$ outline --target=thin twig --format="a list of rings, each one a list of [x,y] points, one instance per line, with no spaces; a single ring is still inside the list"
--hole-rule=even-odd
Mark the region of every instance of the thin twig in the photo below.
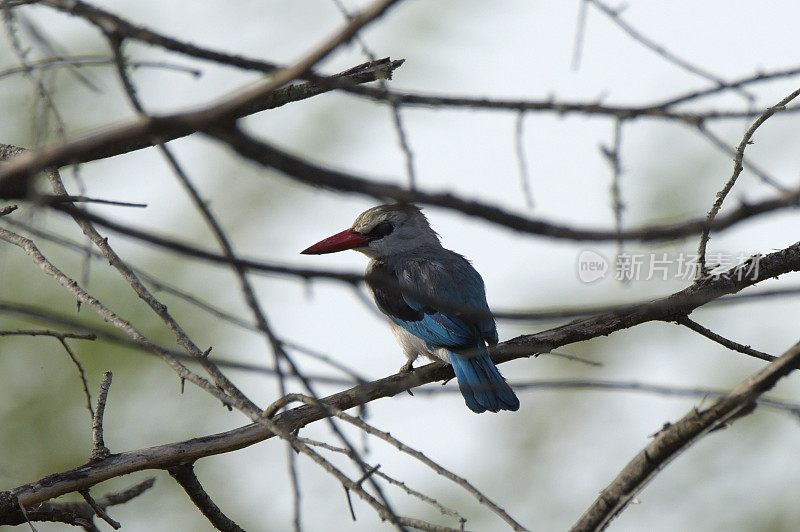
[[[97,335],[90,333],[68,333],[50,330],[0,330],[0,336],[14,336],[18,335],[31,336],[50,336],[61,340],[70,339],[97,340]]]
[[[745,133],[737,148],[734,160],[734,169],[732,175],[718,194],[714,203],[706,218],[706,226],[702,232],[698,249],[698,261],[699,267],[698,276],[707,275],[706,260],[706,249],[709,238],[710,226],[721,208],[724,201],[736,182],[743,169],[742,163],[746,146],[751,143],[751,139],[757,129],[768,119],[777,112],[785,110],[787,104],[800,95],[800,89],[797,89],[761,114]]]
[[[390,106],[392,117],[392,121],[398,140],[400,147],[405,159],[407,176],[410,190],[416,189],[417,181],[414,165],[414,160],[408,137],[400,111],[400,104],[391,98],[387,100]],[[377,57],[370,49],[360,34],[355,34],[354,39],[361,49],[364,56],[371,61],[375,61]],[[341,0],[333,0],[334,4],[337,8],[348,21],[352,20],[353,16],[346,7]],[[379,78],[378,83],[382,89],[387,90],[388,86],[385,79]]]
[[[694,126],[696,130],[714,146],[723,153],[732,158],[736,158],[736,150],[730,146],[708,128],[705,123],[701,122]],[[748,170],[756,176],[764,183],[783,193],[790,193],[790,191],[776,179],[768,174],[764,169],[749,160],[742,160],[743,168]]]
[[[0,300],[0,313],[19,315],[36,320],[89,330],[99,338],[110,343],[135,349],[150,355],[158,355],[146,347],[123,335],[113,331],[96,329],[61,314],[54,313],[48,309],[4,301]],[[257,373],[272,376],[276,374],[273,368],[261,365],[215,357],[215,362],[217,366],[241,371]],[[349,386],[353,384],[353,380],[332,377],[327,375],[305,374],[309,380],[323,384],[342,386]],[[181,361],[196,362],[195,358],[182,351],[160,347],[160,349],[174,358]]]
[[[184,490],[191,500],[216,529],[225,532],[243,532],[243,529],[237,525],[234,521],[227,517],[215,503],[204,489],[195,474],[191,464],[168,468],[169,473]]]
[[[622,139],[622,133],[623,119],[617,119],[614,124],[612,145],[609,147],[601,146],[601,151],[606,158],[611,168],[612,174],[612,180],[610,188],[614,221],[614,228],[618,234],[622,234],[622,229],[623,213],[625,206],[622,200],[621,185],[622,168],[620,160],[620,154]],[[624,240],[618,237],[617,242],[617,258],[624,252]]]
[[[550,98],[537,100],[533,99],[506,99],[456,95],[442,95],[433,93],[398,91],[386,91],[378,87],[364,86],[352,86],[341,89],[349,93],[377,101],[385,101],[392,97],[404,106],[417,106],[442,110],[451,108],[460,109],[476,109],[490,111],[547,113],[558,115],[577,114],[589,117],[618,118],[626,119],[645,118],[661,119],[695,125],[699,122],[711,120],[725,120],[757,117],[759,111],[716,108],[710,108],[693,111],[683,111],[675,110],[661,102],[639,105],[607,104],[597,101],[560,101]],[[721,90],[745,85],[764,79],[760,76],[751,76],[741,83],[727,83]],[[674,99],[684,98],[693,99],[711,92],[707,90],[680,95]],[[787,112],[800,112],[800,106],[787,108]],[[783,77],[785,71],[776,72],[775,78]],[[793,76],[798,73],[792,70],[789,76]]]
[[[603,13],[616,25],[626,33],[634,40],[652,51],[667,61],[686,71],[714,82],[721,86],[729,86],[725,80],[714,74],[679,57],[665,48],[665,47],[653,41],[624,20],[619,13],[620,9],[613,9],[599,0],[585,0],[600,10]],[[753,97],[751,94],[737,87],[734,89],[738,91],[750,101]]]
[[[431,505],[443,514],[457,519],[462,527],[466,523],[466,519],[456,511],[443,505],[438,501],[432,497],[411,488],[403,482],[398,480],[379,470],[375,466],[374,474],[385,480],[389,483],[398,487],[411,496]],[[352,452],[348,449],[332,445],[328,443],[308,438],[299,438],[300,440],[309,445],[322,448],[351,457]]]
[[[38,532],[31,521],[29,516],[24,506],[18,500],[18,505],[19,509],[25,520],[33,532]]]
[[[321,361],[327,365],[338,370],[347,375],[357,382],[367,382],[368,380],[364,375],[343,363],[337,359],[320,352],[298,344],[294,342],[281,341],[282,345],[290,349],[292,349],[315,360]]]
[[[7,36],[11,44],[11,48],[24,75],[34,87],[37,97],[37,105],[41,105],[44,110],[42,127],[35,130],[34,134],[41,134],[47,131],[47,123],[51,115],[55,121],[57,134],[60,140],[65,140],[65,124],[52,95],[41,75],[36,76],[28,61],[28,48],[20,41],[16,28],[17,16],[5,4],[0,7]]]
[[[693,91],[653,104],[652,108],[668,108],[680,104],[696,100],[705,97],[721,93],[728,90],[740,88],[758,83],[776,80],[789,77],[793,77],[800,74],[800,68],[793,66],[793,67],[767,72],[759,72],[753,75],[749,75],[723,84],[715,83],[710,87],[705,89]]]
[[[333,415],[355,426],[366,433],[377,437],[389,443],[403,453],[414,458],[440,475],[459,485],[508,524],[516,531],[526,531],[527,529],[516,521],[506,512],[482,493],[464,478],[448,470],[426,456],[421,452],[408,446],[387,432],[382,431],[369,424],[357,417],[351,416],[336,408],[327,406]],[[265,415],[269,416],[286,404],[293,402],[302,402],[312,407],[316,401],[312,398],[298,394],[291,394],[278,400],[265,411]]]
[[[182,378],[189,380],[225,403],[230,404],[237,399],[228,395],[206,380],[192,372],[164,350],[155,344],[133,327],[126,321],[108,309],[98,300],[86,292],[73,280],[64,274],[44,257],[32,241],[0,227],[0,239],[19,247],[27,253],[46,273],[54,278],[80,301],[88,306],[105,320],[126,333],[136,342],[157,354],[171,366],[178,374]]]
[[[118,201],[87,197],[82,195],[43,195],[35,198],[36,202],[43,205],[49,205],[65,203],[92,203],[127,207],[146,208],[147,204],[143,203]]]
[[[527,161],[525,153],[523,136],[524,132],[524,119],[525,115],[523,111],[519,111],[515,123],[515,148],[519,170],[521,186],[527,207],[531,209],[534,205],[530,182],[530,178]]]
[[[93,510],[97,516],[107,523],[116,530],[121,529],[121,524],[110,517],[102,506],[99,505],[91,496],[88,489],[80,490],[79,492],[87,503]]]
[[[573,44],[573,51],[571,65],[572,70],[575,71],[579,69],[583,50],[583,45],[586,29],[586,22],[588,7],[588,0],[579,0],[579,4]]]
[[[106,371],[104,375],[97,401],[97,406],[93,417],[92,428],[93,444],[91,454],[91,460],[99,461],[108,457],[110,453],[109,449],[105,446],[103,430],[103,418],[108,394],[112,379],[112,372]]]
[[[92,67],[97,66],[113,66],[113,59],[101,56],[93,55],[87,55],[83,56],[52,57],[29,62],[27,66],[30,71],[51,69],[58,68]],[[197,77],[202,76],[202,71],[197,69],[173,63],[158,61],[130,61],[129,65],[134,68],[156,68],[185,73]],[[0,79],[11,76],[23,73],[27,70],[23,67],[15,67],[0,71]]]
[[[750,346],[743,345],[728,339],[716,333],[694,321],[687,316],[683,316],[676,319],[676,323],[680,324],[727,348],[762,360],[773,361],[778,358],[768,354],[751,348]]]
[[[74,353],[64,338],[58,338],[58,340],[78,370],[86,400],[86,406],[90,416],[90,419],[94,419],[95,413],[92,408],[91,401],[91,396],[88,387],[88,385],[84,369]]]

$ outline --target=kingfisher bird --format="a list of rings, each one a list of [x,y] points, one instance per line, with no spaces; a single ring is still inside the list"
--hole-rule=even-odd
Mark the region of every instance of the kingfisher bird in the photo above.
[[[401,373],[410,372],[415,359],[421,355],[435,361],[439,360],[452,365],[461,392],[468,407],[476,413],[504,410],[517,411],[520,405],[519,400],[491,360],[487,345],[495,345],[499,341],[496,325],[486,300],[484,283],[480,275],[462,255],[443,247],[420,208],[411,204],[400,203],[375,206],[359,215],[352,226],[303,250],[301,254],[323,254],[355,249],[371,259],[366,271],[366,283],[379,310],[388,318],[393,333],[408,360],[401,369]]]

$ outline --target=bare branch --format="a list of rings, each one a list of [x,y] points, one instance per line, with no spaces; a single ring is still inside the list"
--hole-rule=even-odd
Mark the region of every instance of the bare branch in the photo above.
[[[573,51],[571,65],[572,70],[579,70],[583,49],[583,43],[586,31],[586,17],[588,9],[588,0],[580,0],[579,5],[574,37],[573,44]]]
[[[590,4],[594,6],[603,13],[616,25],[634,40],[652,51],[665,60],[688,72],[704,78],[717,84],[721,87],[729,87],[728,82],[716,75],[679,57],[665,48],[665,47],[655,42],[636,29],[622,18],[619,13],[622,8],[616,10],[611,8],[599,0],[585,0]],[[747,99],[752,99],[752,95],[738,87],[736,89],[744,95]]]
[[[678,323],[685,326],[690,329],[729,349],[743,353],[753,357],[768,361],[774,361],[777,357],[768,354],[754,349],[748,346],[734,342],[716,333],[692,320],[687,315],[674,320]]]
[[[223,255],[208,251],[170,239],[154,235],[149,232],[127,227],[84,210],[65,205],[61,205],[54,208],[79,219],[96,224],[112,231],[130,236],[166,249],[186,255],[222,264],[232,264],[257,272],[295,276],[307,279],[317,277],[335,279],[352,284],[360,282],[363,278],[362,274],[341,273],[284,266],[244,258],[229,259]]]
[[[552,98],[539,100],[525,99],[497,99],[468,96],[444,95],[418,92],[386,91],[375,87],[360,86],[343,88],[346,92],[379,101],[393,99],[404,106],[417,106],[439,109],[453,108],[458,109],[472,109],[513,112],[523,111],[528,112],[550,113],[558,115],[578,114],[590,117],[622,119],[651,118],[682,122],[693,126],[700,122],[712,120],[751,118],[759,115],[760,111],[724,109],[707,109],[695,111],[681,111],[672,109],[673,104],[660,102],[651,104],[632,105],[614,104],[605,104],[598,101],[591,102],[581,101],[558,101]],[[773,74],[751,76],[724,86],[680,95],[672,99],[684,102],[736,86],[738,87],[764,80],[797,75],[800,69],[794,68],[787,71],[780,71]],[[788,107],[786,112],[799,112],[800,107]]]
[[[148,205],[144,203],[129,202],[92,198],[81,195],[40,195],[35,197],[36,203],[42,205],[50,205],[66,203],[92,203],[118,206],[144,208]]]
[[[524,133],[524,112],[520,111],[517,116],[515,123],[515,148],[520,176],[520,180],[523,194],[528,208],[532,208],[534,203],[530,183],[530,178],[527,160],[525,154],[523,135]]]
[[[131,122],[78,140],[39,150],[20,156],[0,169],[0,192],[10,185],[5,181],[15,181],[10,186],[13,190],[20,187],[19,182],[26,183],[32,175],[45,169],[58,167],[67,162],[83,162],[98,158],[98,151],[107,150],[112,146],[124,146],[133,140],[145,138],[156,139],[161,142],[201,130],[212,125],[226,122],[252,113],[252,107],[283,85],[305,74],[335,49],[353,37],[360,29],[379,17],[399,0],[377,0],[362,11],[340,30],[323,42],[292,66],[277,70],[271,78],[244,89],[229,97],[196,111],[190,111],[157,117],[143,116]],[[76,8],[87,5],[76,1],[70,1],[69,6]],[[104,30],[110,33],[115,33],[115,21],[111,27]],[[48,4],[60,4],[62,0],[48,0]]]
[[[408,135],[400,111],[400,105],[389,98],[388,102],[391,108],[392,122],[396,132],[401,150],[405,159],[407,176],[410,190],[416,189],[417,180],[414,165],[413,154],[408,139]],[[361,49],[364,56],[370,61],[374,61],[378,58],[370,49],[367,45],[365,40],[358,34],[353,37]],[[353,17],[341,0],[333,0],[334,4],[349,22]],[[377,79],[380,88],[387,90],[388,86],[384,79]]]
[[[55,267],[46,259],[31,241],[7,230],[0,228],[0,239],[17,246],[24,250],[46,273],[54,278],[80,301],[88,306],[106,320],[129,335],[134,341],[160,356],[164,360],[177,372],[179,376],[192,382],[213,395],[226,404],[230,404],[233,399],[206,380],[192,372],[164,350],[153,343],[127,322],[108,309],[98,300],[84,291],[77,283]]]
[[[486,506],[511,527],[514,531],[527,531],[527,529],[515,520],[511,516],[464,478],[448,470],[426,456],[421,452],[408,446],[387,432],[381,431],[357,417],[351,416],[337,409],[331,408],[333,415],[348,422],[366,433],[377,437],[389,443],[403,453],[409,455],[425,465],[440,475],[460,486],[473,496],[479,503]],[[308,398],[293,394],[293,401],[302,401],[313,407],[313,402]]]
[[[376,465],[374,469],[374,474],[391,484],[398,487],[411,496],[431,505],[442,513],[458,520],[462,529],[467,520],[456,511],[443,505],[435,499],[409,487],[405,483],[394,478],[379,470]],[[352,452],[348,449],[342,447],[338,447],[321,441],[313,440],[309,438],[298,438],[303,442],[309,445],[322,448],[345,455],[352,458]]]
[[[241,109],[239,116],[245,116],[309,98],[329,91],[341,85],[356,85],[382,79],[391,79],[392,72],[403,64],[403,60],[391,60],[386,58],[375,61],[364,63],[340,73],[316,81],[289,85],[265,92],[262,96],[255,98]],[[170,127],[158,132],[155,136],[148,133],[116,141],[103,148],[96,148],[91,152],[84,152],[82,162],[105,158],[146,148],[194,133],[194,129],[185,123],[173,120]],[[28,177],[37,171],[35,170],[26,177],[6,182],[0,176],[0,197],[17,198],[24,198],[27,194]],[[0,144],[0,160],[7,160],[16,155],[21,155],[25,150]],[[135,124],[130,125],[135,130]]]
[[[77,217],[73,217],[77,224],[88,238],[94,243],[109,262],[129,284],[139,298],[147,304],[162,321],[170,332],[175,336],[179,344],[200,363],[204,370],[212,377],[217,388],[224,391],[226,395],[233,398],[240,404],[245,405],[248,410],[257,411],[257,407],[228,380],[225,376],[203,353],[168,312],[167,307],[155,298],[139,280],[134,273],[108,243],[107,239],[102,237],[89,222]],[[57,171],[53,170],[47,173],[54,190],[57,194],[67,194],[66,190]],[[181,374],[181,379],[186,378]]]
[[[50,336],[61,340],[69,338],[70,339],[75,339],[94,340],[98,337],[94,334],[78,333],[66,333],[57,331],[47,330],[0,330],[0,336],[16,336],[20,335],[25,336]]]
[[[103,418],[108,394],[112,379],[112,372],[106,371],[104,375],[97,400],[97,404],[93,419],[92,425],[93,445],[91,455],[91,460],[96,461],[105,459],[110,453],[109,449],[105,446],[103,432]]]
[[[95,414],[91,405],[91,396],[89,391],[84,369],[83,368],[79,361],[67,342],[64,338],[58,338],[60,343],[67,353],[71,360],[78,370],[86,400],[86,406],[90,416],[90,419],[94,418]]]
[[[64,325],[92,331],[92,334],[105,341],[118,345],[140,350],[151,355],[158,355],[131,339],[121,334],[106,330],[95,329],[63,315],[55,313],[47,309],[0,301],[0,312],[24,316],[35,320]],[[276,373],[274,369],[261,365],[241,362],[214,357],[217,366],[225,368],[274,376]],[[305,374],[306,378],[314,382],[342,386],[352,385],[354,380],[348,379],[336,378],[325,375]],[[178,360],[190,362],[198,362],[195,358],[181,351],[159,347],[166,353]],[[287,344],[287,347],[297,350],[300,346]]]
[[[196,475],[191,464],[187,464],[169,468],[168,472],[184,490],[192,501],[217,530],[228,532],[243,532],[242,528],[224,514],[203,488]]]
[[[78,68],[102,66],[113,66],[113,59],[101,56],[93,55],[76,55],[78,56],[60,57],[52,57],[36,61],[32,61],[28,63],[28,70],[33,71],[43,69],[70,68]],[[161,69],[189,74],[194,77],[198,77],[202,75],[202,71],[178,64],[160,61],[130,61],[129,66],[136,68],[148,68]],[[0,71],[0,79],[22,73],[27,70],[23,67],[15,67]]]
[[[647,241],[681,237],[699,233],[705,228],[720,229],[729,227],[744,219],[782,207],[797,206],[800,190],[758,204],[742,205],[722,218],[695,220],[668,225],[644,227],[639,229],[622,231],[573,228],[517,215],[494,206],[459,198],[448,193],[426,193],[408,190],[392,184],[377,182],[335,170],[325,168],[285,152],[263,141],[257,140],[232,127],[211,129],[208,133],[228,144],[241,155],[265,166],[276,169],[296,181],[319,187],[369,196],[383,200],[390,199],[401,202],[428,204],[453,210],[519,231],[548,237],[581,241],[615,241],[620,239]],[[69,210],[68,206],[60,206],[60,210]]]
[[[88,489],[80,490],[80,493],[86,502],[92,509],[96,515],[116,530],[121,529],[121,524],[110,517],[105,511],[91,496]]]
[[[614,122],[613,139],[610,147],[600,146],[601,151],[608,161],[612,172],[612,180],[610,188],[614,221],[614,228],[618,234],[622,234],[622,227],[623,211],[625,206],[622,200],[621,186],[622,166],[621,167],[620,155],[622,140],[622,131],[623,121],[619,119]],[[622,253],[624,240],[618,237],[617,244],[617,258]]]
[[[91,403],[91,396],[89,391],[84,369],[66,340],[67,339],[73,339],[94,340],[98,337],[94,334],[68,333],[49,330],[0,330],[0,337],[9,336],[47,336],[56,338],[62,346],[77,369],[80,377],[86,401],[86,406],[90,416],[90,419],[94,417],[94,413]]]
[[[723,153],[732,158],[736,158],[736,150],[728,145],[726,142],[714,133],[703,123],[697,123],[696,130],[714,146]],[[749,170],[763,182],[781,192],[789,193],[786,187],[753,162],[748,160],[742,160],[743,168]]]
[[[796,67],[782,69],[769,72],[758,72],[757,74],[743,77],[733,81],[730,81],[722,85],[716,83],[710,88],[694,91],[654,104],[653,108],[666,108],[724,92],[731,89],[735,89],[763,82],[770,81],[797,76],[800,72],[800,68]]]
[[[618,515],[650,480],[670,462],[694,443],[714,430],[723,428],[737,419],[754,411],[757,398],[774,386],[777,381],[798,367],[800,360],[800,342],[755,375],[740,384],[724,397],[705,410],[693,408],[676,424],[667,424],[646,447],[633,458],[583,515],[573,527],[573,531],[593,531],[605,529],[612,519]]]
[[[800,95],[800,89],[797,89],[783,99],[774,106],[766,110],[747,130],[737,148],[735,157],[733,174],[721,191],[717,194],[717,198],[707,216],[707,222],[700,239],[698,250],[699,258],[699,270],[698,275],[707,275],[706,260],[706,249],[709,238],[710,226],[721,208],[724,201],[743,169],[742,163],[746,146],[751,143],[751,139],[756,130],[769,118],[777,112],[785,110],[787,104]]]
[[[16,525],[34,522],[59,522],[76,526],[92,527],[95,511],[89,504],[81,503],[65,503],[43,502],[38,504],[34,507],[26,509],[16,504],[14,498],[8,496],[8,492],[0,492],[0,525]],[[96,501],[96,505],[104,511],[108,507],[125,503],[140,495],[152,487],[155,482],[155,478],[150,478],[121,492],[108,494]]]

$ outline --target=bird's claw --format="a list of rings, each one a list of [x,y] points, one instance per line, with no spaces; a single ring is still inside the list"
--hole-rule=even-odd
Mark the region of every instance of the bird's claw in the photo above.
[[[400,374],[406,374],[411,372],[413,368],[413,361],[409,360],[400,368],[399,373]]]

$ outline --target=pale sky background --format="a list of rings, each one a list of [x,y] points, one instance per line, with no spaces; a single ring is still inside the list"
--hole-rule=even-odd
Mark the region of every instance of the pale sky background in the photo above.
[[[665,422],[680,419],[699,400],[619,391],[519,391],[522,408],[516,413],[474,415],[457,393],[402,395],[369,404],[369,421],[469,480],[531,530],[563,530],[572,524],[627,462]],[[628,37],[596,10],[589,8],[580,69],[570,67],[579,2],[410,2],[402,3],[361,34],[376,56],[406,59],[390,84],[393,89],[475,96],[643,104],[712,85],[666,62]],[[598,147],[612,142],[613,121],[598,116],[527,114],[524,123],[524,142],[535,206],[526,208],[513,144],[516,113],[408,108],[402,111],[421,189],[446,190],[533,216],[578,226],[612,227],[610,170]],[[664,470],[613,524],[611,530],[792,530],[800,518],[800,469],[795,465],[800,427],[789,414],[763,410],[701,441]],[[298,251],[345,227],[374,200],[311,189],[236,157],[215,141],[190,137],[170,144],[244,256],[303,267],[361,272],[367,260],[355,252],[312,258]],[[587,248],[611,258],[616,247],[525,236],[439,208],[425,209],[445,246],[465,254],[483,275],[490,305],[497,309],[530,309],[634,301],[669,294],[688,285],[683,280],[580,283],[576,258]],[[641,32],[679,56],[727,80],[800,64],[796,2],[675,2],[629,1],[623,16]],[[764,364],[729,351],[677,325],[650,323],[560,350],[605,364],[600,369],[548,356],[505,363],[500,369],[510,381],[586,378],[730,389]],[[34,340],[3,341],[0,357],[0,415],[17,423],[0,441],[0,488],[6,489],[82,463],[82,457],[44,467],[44,457],[64,431],[88,454],[89,430],[73,366],[48,342],[22,360]],[[291,62],[343,23],[333,1],[143,2],[119,0],[98,4],[135,22],[187,41],[282,63]],[[621,157],[625,226],[674,221],[705,214],[732,171],[732,161],[686,125],[643,119],[624,125]],[[316,162],[382,180],[405,184],[405,165],[387,107],[342,94],[328,94],[247,118],[247,130]],[[277,334],[342,360],[372,379],[395,373],[405,360],[382,319],[347,286],[325,281],[305,282],[253,275],[259,297]],[[190,386],[183,398],[168,366],[140,355],[94,348],[90,374],[95,391],[103,370],[116,368],[105,428],[111,451],[130,450],[217,432],[247,423]],[[148,203],[147,210],[92,207],[94,212],[212,249],[215,243],[158,153],[146,150],[82,166],[81,175],[91,196]],[[247,530],[291,530],[291,499],[283,444],[273,441],[198,462],[198,475],[222,509]],[[258,75],[191,60],[140,44],[126,47],[129,58],[166,60],[202,69],[201,78],[162,70],[138,69],[132,76],[148,111],[169,111],[204,104],[258,79]],[[721,334],[777,356],[797,340],[798,300],[785,298],[703,309],[691,317]],[[113,234],[109,242],[131,263],[242,317],[249,316],[231,272],[204,264],[194,264]],[[303,523],[307,530],[390,530],[354,495],[357,522],[352,522],[341,485],[300,455]],[[103,88],[96,95],[62,71],[56,95],[71,138],[132,116],[110,68],[87,71]],[[502,530],[503,522],[444,479],[379,442],[370,442],[369,462],[464,513],[469,530]],[[110,513],[129,531],[210,529],[167,474],[158,474],[157,488]],[[272,358],[262,338],[204,315],[163,293],[163,300],[199,346],[213,345],[216,356],[265,364]],[[74,314],[72,298],[41,276],[22,254],[0,246],[0,296]],[[795,186],[800,166],[796,115],[772,117],[758,132],[746,154],[786,185]],[[797,215],[786,210],[712,237],[709,250],[727,254],[769,252],[797,241]],[[174,343],[103,262],[95,262],[88,289],[167,346]],[[29,146],[32,93],[24,78],[0,79],[0,141]],[[23,11],[71,54],[106,52],[101,38],[78,19],[33,6]],[[230,371],[231,378],[261,406],[276,399],[276,384],[262,376]],[[44,433],[23,412],[46,389],[64,390]],[[398,513],[458,525],[394,489],[386,489]],[[775,194],[745,170],[725,206]],[[798,78],[753,86],[757,108],[773,104],[798,86]],[[62,216],[20,213],[20,219],[79,240],[79,232]],[[341,48],[319,70],[334,73],[366,60],[355,44]],[[626,245],[634,253],[694,253],[696,237],[682,242]],[[81,257],[42,241],[40,248],[68,273],[80,278]],[[707,124],[731,146],[736,146],[750,121],[734,120]],[[501,341],[560,323],[499,322]],[[746,108],[745,99],[729,93],[685,108]],[[784,379],[769,396],[800,402],[797,376]],[[5,36],[0,41],[0,70],[16,64]],[[333,441],[324,423],[315,423],[300,434]],[[150,475],[147,471],[92,491],[98,495]],[[797,283],[797,274],[761,285],[761,289]],[[333,371],[297,355],[308,372]],[[0,329],[25,326],[0,314]],[[318,386],[319,393],[334,393],[338,387]],[[87,358],[90,347],[74,344]],[[40,531],[61,527],[36,524]]]

